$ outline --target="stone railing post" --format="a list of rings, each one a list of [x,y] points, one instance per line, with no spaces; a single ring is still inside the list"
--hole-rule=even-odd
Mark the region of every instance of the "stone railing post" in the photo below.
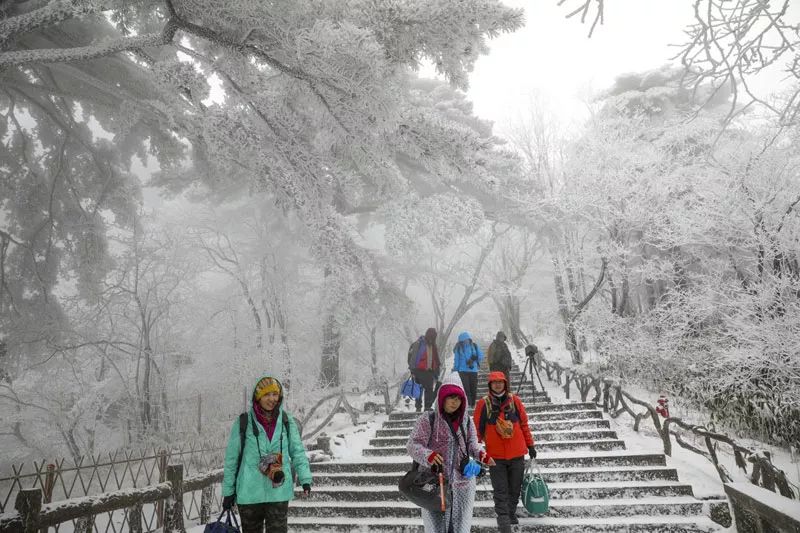
[[[17,494],[15,502],[15,509],[19,514],[22,520],[22,533],[38,533],[39,516],[42,506],[42,490],[38,489],[26,489],[22,490]]]
[[[142,522],[142,507],[143,507],[141,503],[138,503],[126,509],[130,533],[143,533]]]
[[[210,513],[211,507],[213,503],[213,485],[210,485],[203,488],[201,492],[200,517],[200,524],[207,524],[210,520]]]
[[[171,493],[167,500],[165,511],[164,529],[165,533],[185,533],[183,514],[183,464],[169,464],[166,469],[166,479],[171,485]]]
[[[331,454],[330,440],[330,436],[318,436],[317,441],[317,448],[329,455]]]
[[[55,465],[51,463],[47,465],[47,471],[43,491],[43,503],[52,503],[53,490],[55,485]],[[39,533],[47,533],[47,528],[42,528]]]

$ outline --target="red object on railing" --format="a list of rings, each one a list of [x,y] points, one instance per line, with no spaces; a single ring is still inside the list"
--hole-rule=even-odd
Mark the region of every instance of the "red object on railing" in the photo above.
[[[655,409],[658,414],[665,418],[669,418],[669,411],[668,398],[662,394],[657,401]]]

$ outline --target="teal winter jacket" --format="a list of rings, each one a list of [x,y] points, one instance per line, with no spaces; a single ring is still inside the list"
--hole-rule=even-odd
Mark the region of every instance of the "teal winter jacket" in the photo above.
[[[272,503],[293,500],[294,490],[292,478],[292,467],[298,478],[299,484],[312,484],[311,468],[299,432],[297,424],[292,416],[288,416],[288,435],[286,435],[283,420],[282,392],[280,402],[276,410],[277,420],[272,439],[268,438],[266,430],[255,418],[252,406],[248,412],[244,451],[235,487],[234,483],[240,447],[239,417],[233,423],[224,459],[224,475],[222,485],[222,496],[236,494],[236,504]],[[283,453],[283,462],[284,482],[277,487],[273,487],[272,481],[257,468],[261,457],[271,453]],[[258,438],[253,431],[254,421],[258,432]]]

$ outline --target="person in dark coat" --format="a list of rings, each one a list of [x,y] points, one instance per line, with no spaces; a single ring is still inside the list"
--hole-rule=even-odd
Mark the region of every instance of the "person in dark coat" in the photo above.
[[[488,350],[488,359],[490,372],[500,371],[505,374],[509,390],[511,389],[510,371],[513,363],[512,357],[509,349],[506,343],[506,335],[501,330],[496,334],[496,338],[491,344]]]
[[[424,398],[424,407],[426,411],[431,409],[434,400],[435,384],[439,379],[441,364],[436,343],[437,331],[433,328],[429,328],[425,334],[411,344],[408,351],[408,367],[412,375],[422,388],[423,392],[415,402],[416,411],[421,413]]]

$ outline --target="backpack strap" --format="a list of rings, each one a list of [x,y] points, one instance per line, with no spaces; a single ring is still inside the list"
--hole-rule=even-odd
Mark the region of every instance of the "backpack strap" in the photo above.
[[[519,410],[517,407],[518,397],[514,394],[510,392],[508,394],[509,398],[511,401],[509,406],[512,413],[517,411]]]
[[[246,431],[248,419],[248,412],[242,412],[239,417],[240,450],[238,455],[236,472],[233,480],[234,492],[235,494],[237,480],[243,457],[244,448],[246,440]]]
[[[479,419],[479,429],[482,439],[485,439],[485,434],[486,430],[487,420],[491,415],[491,400],[488,394],[483,399],[485,408],[481,410],[481,413]]]

